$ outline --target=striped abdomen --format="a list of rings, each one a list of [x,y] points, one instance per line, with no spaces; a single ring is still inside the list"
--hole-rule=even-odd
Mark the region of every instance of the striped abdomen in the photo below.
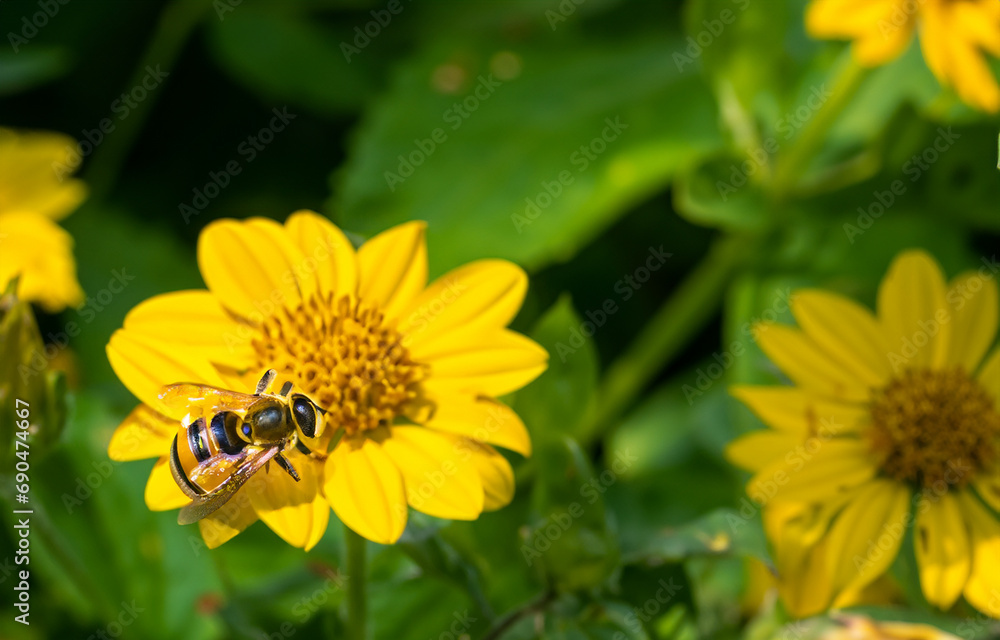
[[[192,499],[211,493],[226,481],[241,461],[247,443],[235,433],[242,421],[235,413],[221,412],[213,415],[210,423],[203,416],[188,425],[182,425],[171,446],[170,467],[174,478],[181,490]]]

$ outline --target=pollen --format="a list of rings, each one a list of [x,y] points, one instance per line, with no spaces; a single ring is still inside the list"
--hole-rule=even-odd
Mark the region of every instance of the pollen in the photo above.
[[[907,371],[876,393],[871,409],[871,423],[868,429],[869,442],[885,476],[926,488],[939,487],[942,482],[951,488],[960,488],[997,459],[1000,434],[1000,418],[994,400],[982,386],[961,369],[943,370],[914,369]]]
[[[293,382],[297,389],[307,394],[325,410],[327,424],[335,428],[343,427],[347,436],[389,424],[418,396],[420,382],[426,374],[426,366],[413,362],[402,342],[403,335],[384,321],[383,314],[376,308],[343,297],[336,299],[331,295],[315,296],[295,309],[282,308],[264,322],[252,344],[257,354],[258,368],[273,368]]]

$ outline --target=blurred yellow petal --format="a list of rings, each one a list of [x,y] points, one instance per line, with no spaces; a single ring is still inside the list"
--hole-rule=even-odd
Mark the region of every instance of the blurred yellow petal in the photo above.
[[[118,330],[112,336],[106,348],[108,358],[117,376],[134,395],[150,407],[166,416],[179,419],[183,417],[165,406],[158,397],[163,386],[183,382],[189,382],[219,387],[224,384],[216,371],[197,350],[178,346],[169,342],[155,340],[124,330]]]
[[[838,37],[850,37],[877,30],[877,22],[888,17],[897,5],[897,0],[814,0],[809,6],[806,13],[806,28],[810,35],[821,38]]]
[[[424,425],[429,428],[466,436],[488,443],[506,448],[526,456],[531,455],[531,441],[525,425],[514,411],[499,401],[488,398],[474,398],[464,394],[457,394],[440,398],[433,415]]]
[[[912,250],[903,253],[894,260],[879,289],[878,296],[878,314],[888,335],[890,346],[890,357],[894,372],[899,373],[903,368],[921,367],[940,368],[946,363],[951,330],[949,308],[946,301],[946,287],[942,273],[936,261],[924,251]]]
[[[394,426],[390,430],[390,436],[381,443],[382,448],[399,470],[404,482],[408,504],[416,510],[440,518],[464,520],[474,520],[483,511],[484,497],[482,481],[476,467],[471,460],[473,455],[467,439],[420,427]]]
[[[367,438],[352,438],[343,440],[330,454],[326,463],[324,492],[335,513],[342,522],[363,537],[381,544],[392,544],[399,538],[405,527],[407,519],[407,508],[402,477],[394,463],[378,444]]]
[[[970,551],[968,535],[957,499],[950,492],[938,496],[922,497],[926,502],[917,507],[917,515],[914,533],[914,542],[923,593],[931,604],[944,609],[949,609],[963,592],[970,570]]]
[[[759,346],[771,361],[794,382],[808,391],[830,398],[844,401],[863,402],[869,398],[870,389],[849,371],[842,366],[830,360],[825,354],[803,331],[779,324],[766,324],[755,327]]]
[[[359,276],[359,295],[362,300],[377,304],[387,319],[394,319],[411,305],[418,294],[423,291],[427,283],[427,250],[425,237],[426,223],[418,221],[399,225],[381,233],[364,243],[357,253]]]
[[[409,348],[416,348],[421,341],[428,340],[458,328],[475,326],[487,329],[497,329],[506,326],[518,312],[527,289],[527,276],[520,267],[504,260],[480,260],[452,270],[429,285],[402,313],[398,327],[406,337],[405,345]]]
[[[774,429],[793,432],[803,435],[834,435],[858,432],[862,422],[869,418],[869,408],[865,405],[824,400],[795,387],[736,385],[730,388],[730,393],[746,405],[766,424]]]
[[[791,301],[791,308],[798,324],[808,337],[826,353],[827,358],[837,362],[868,385],[880,386],[888,382],[892,374],[888,359],[888,343],[882,328],[873,314],[862,306],[842,296],[818,290],[798,290]]]
[[[210,549],[216,548],[234,537],[259,519],[253,507],[249,503],[249,498],[241,492],[236,495],[224,506],[210,515],[198,521],[199,529],[206,546]]]
[[[108,455],[113,460],[126,461],[165,456],[169,451],[172,440],[177,435],[180,425],[177,420],[162,415],[145,405],[138,405],[116,429],[108,446]]]
[[[296,481],[272,459],[267,468],[259,472],[248,481],[244,489],[248,493],[251,503],[259,518],[280,537],[292,546],[303,548],[316,539],[317,529],[321,536],[326,527],[326,518],[316,521],[317,510],[314,505],[315,501],[326,502],[319,493],[321,466],[319,462],[296,451],[286,451],[282,453],[299,475],[300,481]]]
[[[56,312],[68,306],[77,306],[84,301],[84,294],[77,281],[75,260],[72,253],[73,241],[70,235],[51,220],[40,214],[32,213],[0,213],[0,289],[6,288],[7,283],[16,276],[20,276],[17,294],[23,299],[40,303],[48,312]]]
[[[548,353],[530,338],[509,330],[497,330],[484,335],[477,343],[467,345],[463,350],[445,355],[430,357],[421,357],[415,354],[414,358],[430,366],[432,376],[424,386],[432,396],[437,390],[457,390],[477,395],[500,396],[523,387],[541,374],[547,366]]]
[[[227,309],[256,325],[283,306],[293,311],[302,301],[296,270],[305,259],[279,224],[261,219],[253,219],[248,221],[220,220],[211,223],[200,233],[198,245],[198,262],[203,277],[209,289]]]
[[[162,294],[148,299],[132,309],[125,318],[124,329],[137,335],[147,336],[162,342],[173,342],[196,348],[207,360],[235,368],[244,368],[252,364],[255,354],[249,342],[256,332],[251,326],[238,322],[228,314],[213,294],[206,290],[194,290]]]
[[[855,58],[861,66],[872,67],[881,65],[893,60],[905,51],[912,40],[913,31],[911,23],[897,26],[885,22],[886,28],[868,32],[856,39],[851,50]]]
[[[810,447],[803,446],[781,459],[764,466],[751,480],[746,492],[753,498],[765,502],[773,497],[782,500],[820,502],[841,492],[869,481],[876,475],[875,463],[870,457],[868,444],[859,440],[849,439],[834,439],[827,441],[814,441]]]
[[[950,283],[947,298],[953,310],[953,321],[954,325],[948,357],[948,363],[961,366],[966,372],[972,373],[976,371],[996,337],[1000,307],[1000,298],[995,280],[985,278],[977,272],[968,272],[960,275]]]
[[[351,243],[341,230],[325,218],[311,211],[303,210],[292,214],[285,223],[286,232],[299,248],[304,257],[305,269],[301,277],[314,276],[317,290],[322,293],[334,293],[337,298],[346,295],[353,299],[356,295],[358,272],[355,251]]]
[[[910,490],[903,484],[888,480],[878,479],[866,484],[836,518],[827,537],[826,557],[827,569],[838,595],[857,590],[870,583],[886,572],[893,562],[901,547],[908,523],[906,518],[909,510]],[[844,606],[836,598],[833,603],[834,607]]]
[[[794,452],[795,448],[803,443],[803,436],[796,433],[767,430],[759,430],[742,436],[729,444],[725,451],[726,460],[741,468],[753,471],[759,471],[776,460],[782,459],[787,455]]]
[[[493,511],[499,509],[510,503],[513,498],[515,490],[515,480],[513,470],[508,462],[503,456],[490,446],[466,438],[463,443],[471,454],[471,460],[479,475],[483,488],[484,494],[483,511]]]
[[[191,500],[180,490],[172,476],[166,455],[155,463],[147,482],[145,490],[145,501],[148,508],[153,511],[161,511],[177,509],[188,504]]]
[[[964,597],[977,609],[995,618],[1000,618],[1000,574],[1000,522],[978,502],[976,498],[968,492],[961,492],[958,499],[963,516],[969,527],[970,543],[972,555],[972,564],[969,578],[964,589]]]
[[[0,216],[15,212],[38,214],[54,220],[63,218],[79,206],[86,196],[86,187],[82,181],[70,178],[79,166],[81,159],[76,141],[70,137],[59,133],[36,131],[18,131],[0,128]]]

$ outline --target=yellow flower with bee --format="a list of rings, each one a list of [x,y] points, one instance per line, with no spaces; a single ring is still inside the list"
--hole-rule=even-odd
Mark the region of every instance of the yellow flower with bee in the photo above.
[[[47,311],[53,312],[82,303],[83,293],[76,279],[76,267],[72,252],[72,237],[55,223],[72,212],[86,198],[86,188],[82,181],[64,177],[69,168],[75,168],[80,158],[73,153],[75,141],[61,134],[45,132],[20,132],[0,127],[0,290],[15,277],[19,277],[17,294],[22,299],[40,303]]]
[[[108,358],[121,381],[143,402],[115,431],[108,454],[119,461],[158,457],[144,493],[151,510],[177,509],[191,502],[172,477],[169,456],[179,421],[197,419],[163,387],[182,382],[243,393],[255,388],[264,370],[275,369],[278,381],[319,407],[325,428],[295,436],[310,453],[289,445],[284,457],[299,479],[280,469],[254,473],[224,506],[197,521],[208,546],[218,546],[259,518],[293,546],[312,548],[327,528],[330,508],[353,530],[373,541],[391,544],[403,533],[408,506],[436,517],[469,520],[509,502],[513,494],[513,471],[492,444],[529,456],[532,447],[525,426],[515,413],[496,398],[522,387],[545,370],[548,355],[536,343],[506,328],[520,308],[528,278],[519,267],[503,260],[482,260],[460,267],[428,284],[425,224],[415,221],[386,230],[355,250],[343,232],[320,215],[305,210],[291,215],[284,225],[268,219],[214,221],[200,234],[197,259],[208,290],[183,291],[154,297],[133,309],[107,345]]]
[[[771,428],[740,437],[726,451],[732,462],[754,473],[746,491],[763,509],[765,529],[773,545],[783,599],[794,615],[803,616],[865,600],[863,592],[888,571],[911,531],[922,591],[929,603],[946,610],[962,597],[982,612],[1000,618],[995,592],[1000,592],[1000,351],[992,348],[998,328],[998,289],[991,266],[964,273],[946,283],[938,264],[923,251],[907,251],[896,258],[879,289],[877,315],[846,298],[819,290],[798,291],[790,306],[800,328],[778,325],[759,326],[758,341],[764,352],[794,384],[790,387],[738,386],[731,391]]]
[[[953,87],[964,102],[983,111],[996,112],[1000,109],[1000,89],[985,54],[1000,58],[1000,3],[995,0],[813,0],[807,12],[806,24],[809,34],[822,38],[841,38],[853,40],[853,55],[863,66],[876,66],[887,63],[901,54],[911,42],[914,32],[918,32],[923,57],[934,74],[942,84]]]

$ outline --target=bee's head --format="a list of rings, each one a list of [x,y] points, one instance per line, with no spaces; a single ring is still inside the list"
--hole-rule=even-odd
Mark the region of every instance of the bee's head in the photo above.
[[[292,417],[296,425],[305,436],[309,438],[317,437],[322,434],[324,423],[321,413],[324,413],[315,403],[306,396],[302,394],[292,394],[290,404]]]

